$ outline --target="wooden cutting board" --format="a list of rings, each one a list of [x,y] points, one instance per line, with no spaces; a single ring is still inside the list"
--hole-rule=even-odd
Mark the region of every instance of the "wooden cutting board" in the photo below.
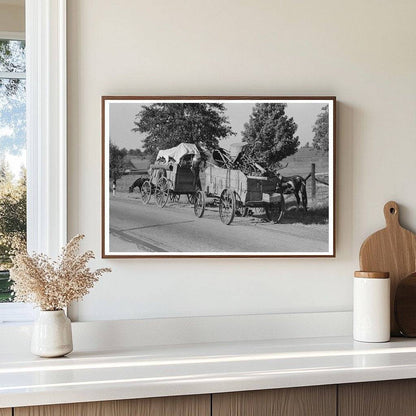
[[[360,252],[360,267],[362,271],[378,271],[390,273],[391,287],[391,334],[394,336],[400,335],[400,331],[395,319],[394,312],[394,303],[396,291],[399,281],[416,271],[416,235],[401,226],[399,220],[399,207],[396,202],[390,201],[385,204],[384,209],[384,214],[386,222],[386,228],[378,231],[370,236],[363,242]]]

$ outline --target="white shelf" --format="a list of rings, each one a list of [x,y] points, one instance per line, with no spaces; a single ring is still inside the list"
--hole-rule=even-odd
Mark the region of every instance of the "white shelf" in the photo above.
[[[416,378],[416,340],[398,338],[389,343],[377,344],[366,344],[354,342],[348,337],[333,337],[284,340],[266,340],[159,346],[144,346],[135,348],[106,350],[100,349],[78,351],[63,359],[45,359],[35,358],[28,353],[10,352],[0,354],[0,407],[5,407],[136,398],[211,393],[263,389],[409,378]]]

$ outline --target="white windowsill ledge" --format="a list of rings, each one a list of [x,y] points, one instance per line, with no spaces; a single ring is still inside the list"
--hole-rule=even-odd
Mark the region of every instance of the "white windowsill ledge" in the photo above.
[[[35,319],[35,310],[31,304],[19,303],[0,303],[0,325],[18,325],[27,324],[31,322]],[[0,350],[1,352],[1,345]]]

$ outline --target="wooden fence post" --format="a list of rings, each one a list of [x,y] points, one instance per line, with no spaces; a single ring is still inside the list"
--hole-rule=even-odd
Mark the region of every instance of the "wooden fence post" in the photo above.
[[[312,199],[315,199],[316,197],[316,175],[315,177],[316,168],[315,163],[312,163],[311,166],[311,181],[312,195]]]

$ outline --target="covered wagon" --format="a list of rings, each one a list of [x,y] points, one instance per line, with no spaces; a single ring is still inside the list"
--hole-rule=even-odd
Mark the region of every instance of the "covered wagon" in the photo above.
[[[148,204],[153,193],[155,196],[156,204],[160,207],[164,207],[169,200],[174,201],[185,193],[193,203],[196,192],[201,188],[199,176],[199,163],[201,159],[201,155],[198,148],[195,144],[187,143],[182,143],[177,146],[172,148],[160,150],[157,155],[155,163],[151,165],[149,171],[150,179],[143,184],[141,190],[142,202]]]

